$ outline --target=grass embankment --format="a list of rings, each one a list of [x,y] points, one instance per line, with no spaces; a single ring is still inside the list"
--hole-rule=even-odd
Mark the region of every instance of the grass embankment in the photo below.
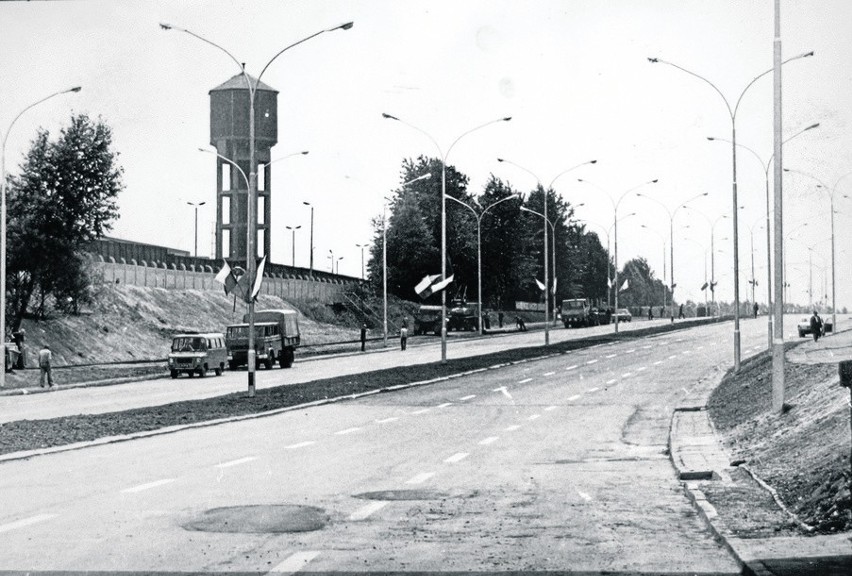
[[[709,403],[711,417],[735,459],[745,461],[749,468],[776,490],[783,501],[800,519],[822,532],[852,530],[852,498],[850,494],[850,461],[849,392],[838,384],[837,363],[804,365],[787,362],[785,373],[785,411],[780,414],[772,410],[772,354],[767,352],[743,364],[739,374],[728,374],[713,394]]]

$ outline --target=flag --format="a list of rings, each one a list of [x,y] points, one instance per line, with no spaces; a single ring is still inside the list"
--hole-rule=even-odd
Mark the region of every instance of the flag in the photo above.
[[[621,290],[625,290],[629,289],[629,283],[628,279],[625,279],[624,283],[622,285]]]
[[[443,289],[447,286],[453,281],[454,275],[451,275],[444,280],[433,285],[432,285],[431,289],[433,293],[437,292]]]
[[[540,290],[545,291],[546,289],[546,285],[536,278],[535,279],[536,283],[538,286]]]
[[[266,256],[264,256],[258,266],[256,273],[254,285],[251,295],[251,301],[254,301],[257,297],[259,293],[261,287],[266,260]]]
[[[706,290],[708,288],[708,284],[709,283],[705,282],[700,289],[702,291]]]
[[[431,286],[441,275],[437,274],[435,275],[427,275],[416,285],[414,289],[417,294],[422,298],[426,298],[432,293]]]
[[[552,294],[556,294],[557,282],[558,279],[554,277],[553,282]]]
[[[608,288],[611,288],[612,286],[612,279],[608,277],[607,280],[607,284]]]
[[[216,281],[224,285],[224,288],[226,295],[230,294],[234,290],[238,283],[238,280],[233,271],[224,259],[222,268],[215,277]]]

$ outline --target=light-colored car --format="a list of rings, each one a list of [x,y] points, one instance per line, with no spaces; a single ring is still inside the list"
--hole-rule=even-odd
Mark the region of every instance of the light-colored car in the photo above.
[[[632,322],[632,316],[629,310],[624,308],[620,309],[617,309],[613,317],[613,322],[617,316],[619,322]]]
[[[812,334],[810,323],[810,315],[805,317],[801,317],[797,324],[797,328],[799,337],[805,337]],[[832,321],[828,318],[823,318],[823,334],[834,331]]]

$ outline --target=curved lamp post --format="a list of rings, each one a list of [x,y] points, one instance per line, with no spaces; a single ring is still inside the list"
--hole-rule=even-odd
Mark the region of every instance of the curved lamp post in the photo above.
[[[381,117],[399,122],[425,135],[435,146],[441,159],[442,178],[441,199],[441,281],[446,280],[446,170],[446,160],[455,145],[466,135],[496,123],[510,121],[512,117],[505,117],[490,121],[470,129],[458,136],[444,152],[438,143],[428,132],[397,117],[383,112]],[[441,362],[446,363],[447,340],[446,323],[446,287],[441,292]]]
[[[770,198],[769,171],[775,157],[775,152],[770,156],[768,161],[763,161],[762,157],[752,149],[742,144],[735,144],[730,140],[724,138],[710,137],[706,137],[710,141],[714,141],[725,142],[739,147],[751,153],[758,161],[764,169],[765,177],[766,203],[766,234],[767,256],[767,305],[769,310],[767,322],[768,322],[768,335],[769,347],[772,348],[773,335],[774,331],[773,326],[774,323],[772,289],[772,276],[771,261],[772,257],[771,248],[770,211]],[[820,123],[814,123],[782,141],[782,145],[808,131],[819,127]]]
[[[615,281],[614,282],[614,309],[618,311],[618,297],[620,289],[618,262],[618,220],[618,208],[621,202],[629,193],[647,185],[655,184],[659,179],[655,179],[644,182],[625,191],[621,194],[617,202],[611,194],[599,186],[586,180],[578,179],[578,181],[588,184],[603,192],[610,200],[613,206],[614,254]],[[618,333],[619,317],[616,311],[614,325],[614,331]]]
[[[26,112],[32,108],[56,96],[68,93],[78,93],[82,88],[78,86],[51,94],[29,105],[19,112],[8,126],[4,135],[0,152],[0,338],[3,338],[3,343],[5,347],[6,321],[6,274],[7,230],[6,183],[5,156],[8,137],[17,120]],[[0,372],[0,387],[5,387],[5,365]],[[4,365],[5,363],[5,349],[4,352]]]
[[[637,196],[650,200],[660,205],[666,212],[670,220],[670,275],[672,299],[671,321],[674,322],[674,290],[676,286],[674,272],[674,262],[673,258],[674,248],[673,225],[673,220],[679,209],[686,207],[689,202],[708,195],[706,192],[697,195],[681,203],[673,209],[669,209],[667,205],[655,198],[640,193],[636,193]]]
[[[541,179],[534,173],[526,168],[516,163],[502,158],[498,158],[498,162],[509,164],[514,166],[529,174],[535,178],[538,185],[543,188],[543,212],[542,216],[544,221],[544,275],[545,297],[545,345],[549,345],[549,335],[550,313],[549,309],[550,295],[551,290],[555,293],[549,282],[547,226],[550,223],[547,215],[548,209],[548,199],[549,191],[552,190],[555,183],[561,176],[575,169],[588,164],[595,164],[598,160],[591,160],[578,164],[559,173],[552,179],[548,187],[544,189],[541,183]]]
[[[720,220],[728,218],[728,214],[723,214],[712,220],[701,211],[690,206],[685,206],[685,209],[690,210],[702,216],[707,222],[710,229],[710,241],[711,263],[711,273],[709,286],[711,293],[711,303],[713,306],[715,315],[716,304],[715,299],[715,287],[718,283],[715,276],[715,228]],[[722,239],[726,240],[727,238]]]
[[[192,206],[194,209],[194,255],[197,259],[198,255],[197,247],[198,233],[198,208],[206,204],[206,201],[199,202],[195,202],[187,201],[186,204]]]
[[[298,225],[294,227],[289,226],[285,226],[286,229],[291,231],[291,267],[295,268],[295,232],[303,226]]]
[[[478,268],[477,275],[479,308],[478,317],[478,330],[480,335],[483,335],[483,327],[482,320],[483,316],[482,279],[481,234],[481,223],[482,219],[489,210],[499,204],[508,200],[520,200],[520,196],[514,195],[508,196],[493,203],[483,208],[478,212],[471,206],[451,196],[447,195],[445,199],[454,201],[468,209],[473,213],[477,221],[477,254]]]
[[[255,102],[256,90],[265,71],[279,56],[288,50],[326,32],[337,30],[347,30],[353,27],[353,21],[338,26],[319,31],[283,48],[268,60],[253,83],[245,70],[245,66],[225,48],[189,30],[160,22],[160,27],[164,30],[179,30],[225,53],[238,67],[245,81],[249,96],[249,177],[247,211],[247,244],[246,265],[247,273],[253,286],[256,272],[256,240],[257,176],[255,130]],[[248,310],[248,349],[247,353],[248,391],[248,397],[255,397],[255,380],[256,358],[254,324],[254,302],[250,293],[247,298]]]

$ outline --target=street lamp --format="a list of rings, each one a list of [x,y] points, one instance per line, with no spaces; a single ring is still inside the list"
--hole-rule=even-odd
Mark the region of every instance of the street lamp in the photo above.
[[[752,305],[756,304],[755,289],[757,282],[755,277],[754,254],[754,235],[755,225],[759,231],[760,226],[757,226],[761,219],[760,217],[749,226],[750,236],[751,258],[751,280],[749,280],[749,284],[751,284],[752,290]],[[769,314],[771,317],[771,308]]]
[[[734,372],[739,372],[741,355],[740,348],[739,273],[737,195],[736,132],[736,115],[743,97],[750,87],[760,78],[774,71],[774,67],[761,73],[752,79],[741,92],[733,108],[728,100],[717,86],[702,76],[673,63],[657,58],[651,57],[647,60],[651,63],[664,63],[703,81],[712,87],[722,99],[730,116],[732,129],[732,162],[733,250],[734,272],[734,318],[735,322],[734,335]],[[813,56],[814,52],[810,51],[790,58],[782,62],[782,64],[798,59]]]
[[[764,162],[761,156],[752,149],[742,144],[737,143],[736,145],[752,154],[758,161],[764,169],[765,177],[766,203],[766,234],[767,256],[767,299],[768,315],[767,313],[769,347],[772,348],[773,335],[774,331],[773,327],[774,321],[772,292],[771,245],[770,214],[770,199],[769,170],[775,158],[775,153],[771,154],[768,161]],[[782,141],[782,145],[808,131],[819,127],[820,123],[814,123],[801,130]],[[717,141],[724,142],[734,145],[732,141],[727,139],[714,137],[706,137],[710,141]]]
[[[255,127],[255,102],[256,90],[264,73],[279,56],[288,50],[326,32],[352,29],[353,21],[335,27],[319,31],[285,47],[268,60],[257,77],[253,79],[248,75],[243,64],[227,50],[221,46],[191,31],[165,23],[159,23],[163,30],[179,30],[225,53],[238,67],[245,81],[249,96],[249,177],[247,211],[247,240],[246,269],[252,287],[256,271],[256,244],[257,220],[256,216],[257,200],[257,179]],[[247,354],[248,390],[248,397],[255,397],[255,380],[256,358],[254,324],[254,301],[249,292],[247,299],[248,309],[248,350]]]
[[[198,208],[206,204],[206,202],[204,201],[196,203],[188,201],[187,200],[187,204],[194,207],[195,216],[194,221],[194,255],[197,259],[198,255],[197,247],[198,233]]]
[[[369,246],[367,245],[369,244],[360,244],[356,243],[355,246],[360,249],[361,253],[361,279],[363,280],[365,279],[364,256],[364,249]]]
[[[703,289],[705,301],[705,315],[707,308],[708,303],[707,296],[707,289],[709,285],[707,277],[707,250],[706,246],[702,243],[690,237],[684,236],[682,239],[685,241],[694,243],[702,249],[704,256],[704,284]]]
[[[82,88],[78,86],[51,94],[29,105],[19,112],[9,125],[4,135],[0,155],[0,336],[5,344],[6,324],[6,280],[7,228],[6,183],[5,155],[7,142],[10,132],[19,118],[30,109],[47,100],[62,94],[79,92]],[[0,372],[0,387],[5,387],[5,366]]]
[[[550,295],[551,290],[555,295],[555,287],[551,287],[549,280],[547,225],[550,223],[548,217],[548,196],[556,181],[563,175],[585,165],[595,164],[598,160],[591,160],[583,162],[562,171],[553,178],[546,189],[542,186],[541,179],[534,173],[526,168],[511,161],[500,158],[497,158],[499,162],[513,165],[534,177],[537,181],[537,185],[543,189],[543,212],[542,216],[544,221],[543,229],[544,237],[544,249],[543,253],[544,261],[545,320],[545,345],[549,345],[549,333],[550,313],[549,309]],[[554,235],[554,245],[555,243],[555,233]]]
[[[645,198],[658,204],[665,210],[669,217],[670,221],[670,274],[672,303],[671,316],[671,321],[674,322],[674,290],[676,286],[674,272],[674,261],[673,257],[674,251],[673,222],[675,216],[680,208],[686,208],[688,203],[699,198],[707,196],[707,192],[697,195],[681,203],[673,209],[669,209],[667,205],[655,198],[639,193],[635,194],[639,197]]]
[[[716,307],[715,294],[715,287],[718,283],[715,276],[715,228],[720,220],[728,218],[728,214],[722,214],[712,221],[701,211],[689,206],[685,206],[685,209],[691,210],[700,215],[706,220],[710,229],[710,241],[711,263],[711,273],[709,286],[711,293],[711,303],[714,309],[714,316],[715,314]],[[728,238],[724,238],[721,240],[725,240]]]
[[[446,199],[446,160],[452,149],[464,136],[490,125],[500,122],[509,122],[512,117],[505,117],[487,122],[464,132],[453,141],[445,153],[434,138],[428,133],[420,128],[387,113],[382,113],[382,117],[399,122],[425,135],[435,146],[441,159],[442,180],[441,197],[441,282],[446,281]],[[446,287],[441,292],[441,362],[446,364],[447,337],[446,326],[447,322],[446,315]]]
[[[291,263],[291,267],[295,268],[295,236],[296,230],[300,229],[302,225],[298,225],[294,227],[289,226],[285,226],[286,229],[291,231],[291,244],[292,252]]]
[[[618,297],[620,289],[618,262],[618,208],[621,202],[629,193],[647,185],[658,183],[658,179],[655,179],[642,183],[631,188],[622,193],[616,202],[611,194],[594,183],[580,179],[578,181],[588,184],[603,192],[611,201],[613,208],[613,228],[614,232],[613,236],[614,240],[614,272],[615,276],[614,287],[614,309],[616,310],[614,326],[614,331],[618,333],[619,315],[617,312],[618,308]]]
[[[310,228],[309,265],[310,275],[313,276],[314,262],[314,256],[313,258],[314,250],[314,206],[309,202],[303,200],[302,204],[310,207]]]
[[[519,200],[521,199],[519,195],[514,195],[508,196],[493,203],[484,208],[478,213],[469,205],[447,194],[446,199],[454,201],[468,209],[473,213],[477,221],[477,256],[478,268],[477,275],[479,308],[478,315],[478,330],[480,335],[483,335],[483,327],[482,322],[483,312],[482,283],[481,279],[482,275],[481,238],[481,223],[482,219],[488,210],[505,201],[514,199]]]

